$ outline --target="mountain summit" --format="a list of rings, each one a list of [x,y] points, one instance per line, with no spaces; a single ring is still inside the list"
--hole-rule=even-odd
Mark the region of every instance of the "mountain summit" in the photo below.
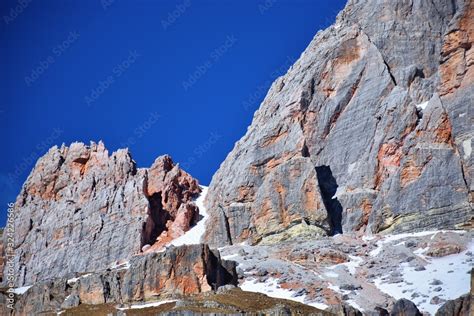
[[[273,83],[245,135],[236,144],[214,176],[209,188],[203,187],[168,156],[159,156],[150,168],[137,168],[127,148],[110,154],[102,142],[53,147],[36,164],[12,208],[12,223],[3,233],[0,300],[1,315],[148,315],[217,315],[236,314],[261,315],[390,315],[468,315],[474,306],[469,295],[470,281],[467,275],[474,263],[473,220],[474,163],[472,158],[474,81],[474,0],[350,0],[331,27],[318,33],[288,72]]]

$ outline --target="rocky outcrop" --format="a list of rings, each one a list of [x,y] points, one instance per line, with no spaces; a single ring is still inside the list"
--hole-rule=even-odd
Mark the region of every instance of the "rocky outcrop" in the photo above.
[[[458,227],[468,224],[472,218],[472,102],[474,90],[472,86],[472,15],[473,1],[432,1],[350,0],[333,26],[317,34],[300,58],[285,74],[274,82],[246,134],[235,146],[213,178],[206,201],[211,214],[205,240],[215,246],[247,240],[254,243],[304,222],[333,235],[342,231],[399,232]]]
[[[436,316],[466,316],[470,315],[471,302],[471,298],[469,294],[467,294],[455,300],[452,300],[448,301],[437,311]]]
[[[399,299],[394,305],[392,310],[390,314],[390,316],[422,316],[421,312],[418,309],[414,303],[406,299]]]
[[[172,247],[161,253],[152,253],[133,257],[130,261],[103,272],[78,275],[70,275],[66,277],[37,283],[19,298],[15,306],[15,315],[30,315],[44,313],[52,313],[73,308],[82,305],[125,304],[163,298],[185,296],[215,290],[221,286],[229,284],[237,285],[237,275],[235,271],[235,262],[221,260],[218,252],[214,252],[204,245],[191,245],[193,246]]]
[[[159,157],[150,169],[138,169],[128,150],[121,149],[110,155],[102,142],[88,146],[81,143],[74,143],[69,147],[64,146],[51,148],[46,155],[40,158],[27,180],[14,206],[15,222],[15,266],[18,286],[30,285],[46,279],[62,277],[74,272],[91,272],[104,270],[117,261],[130,259],[133,255],[141,253],[143,246],[162,242],[158,247],[164,244],[163,240],[169,240],[182,234],[198,220],[198,211],[192,200],[201,191],[198,182],[172,162],[171,158],[167,156]]]
[[[360,311],[349,305],[343,304],[340,305],[335,307],[331,308],[330,311],[337,316],[361,316],[363,315]]]

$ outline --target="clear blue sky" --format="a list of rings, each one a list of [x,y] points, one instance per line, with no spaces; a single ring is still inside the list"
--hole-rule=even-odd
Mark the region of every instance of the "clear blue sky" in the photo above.
[[[234,144],[244,133],[273,79],[282,74],[302,52],[319,29],[328,27],[345,4],[345,0],[318,1],[302,0],[232,1],[225,0],[205,1],[191,0],[169,1],[145,1],[111,0],[77,1],[1,0],[0,49],[1,76],[0,123],[1,128],[0,201],[2,208],[0,225],[4,225],[7,203],[14,200],[37,159],[53,145],[78,141],[85,142],[103,140],[110,152],[122,147],[129,147],[139,167],[147,167],[160,155],[168,153],[203,184],[207,184]]]

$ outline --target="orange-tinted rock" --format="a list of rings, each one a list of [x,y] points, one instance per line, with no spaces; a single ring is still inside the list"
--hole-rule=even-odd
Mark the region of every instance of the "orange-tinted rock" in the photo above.
[[[150,169],[138,169],[128,150],[122,149],[109,155],[103,142],[87,144],[74,143],[69,146],[53,147],[39,160],[29,176],[15,204],[15,246],[16,250],[15,263],[18,286],[30,285],[36,282],[53,277],[60,277],[72,272],[85,272],[105,269],[117,261],[130,259],[133,255],[141,252],[141,248],[147,244],[154,244],[158,235],[171,229],[167,242],[182,235],[196,223],[199,211],[192,201],[200,191],[198,182],[172,162],[170,156],[163,156],[157,159]]]
[[[111,304],[132,303],[154,299],[165,298],[175,295],[191,295],[214,290],[221,286],[229,284],[236,285],[237,281],[236,267],[234,262],[221,260],[219,253],[211,251],[207,245],[194,245],[192,246],[172,247],[161,253],[153,253],[134,257],[130,260],[128,268],[112,269],[106,271],[91,273],[72,279],[57,279],[41,282],[36,284],[17,300],[15,307],[17,315],[30,315],[67,309],[83,304],[94,305],[107,303]]]

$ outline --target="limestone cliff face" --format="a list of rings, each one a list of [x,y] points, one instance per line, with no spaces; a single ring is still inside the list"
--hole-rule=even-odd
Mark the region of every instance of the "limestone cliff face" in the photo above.
[[[246,134],[235,146],[213,178],[207,199],[208,210],[212,211],[204,241],[217,246],[246,240],[257,242],[266,236],[281,232],[302,222],[316,226],[327,234],[345,231],[397,232],[458,227],[469,222],[472,216],[473,166],[471,155],[474,89],[473,84],[473,1],[412,0],[408,1],[376,0],[350,0],[334,25],[318,33],[296,63],[281,77],[274,82]]]
[[[103,270],[120,260],[127,260],[136,254],[141,253],[143,246],[156,244],[164,235],[179,236],[198,220],[198,211],[192,200],[200,191],[198,182],[172,162],[171,157],[165,156],[158,158],[150,169],[138,169],[127,150],[120,150],[110,155],[102,143],[87,145],[75,143],[68,147],[54,147],[43,157],[37,163],[27,180],[15,204],[15,252],[15,265],[17,278],[17,286],[29,285],[53,277],[58,278],[72,272],[90,272]]]
[[[191,295],[216,289],[221,286],[229,284],[237,285],[237,277],[235,263],[221,260],[218,252],[211,251],[207,245],[193,245],[192,246],[172,247],[161,253],[152,253],[134,257],[128,262],[105,271],[80,275],[76,274],[69,274],[65,277],[39,282],[18,299],[15,308],[15,315],[51,314],[61,310],[68,309],[81,305],[122,304],[146,301],[151,299],[164,298],[171,296]]]

